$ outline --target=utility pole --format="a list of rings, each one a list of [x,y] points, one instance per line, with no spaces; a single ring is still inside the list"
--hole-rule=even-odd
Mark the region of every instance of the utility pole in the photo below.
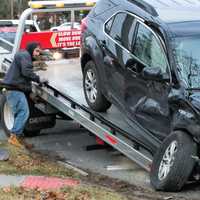
[[[10,0],[10,7],[11,15],[11,19],[15,18],[14,17],[14,0]]]
[[[22,10],[22,0],[18,0],[18,17],[20,17]]]

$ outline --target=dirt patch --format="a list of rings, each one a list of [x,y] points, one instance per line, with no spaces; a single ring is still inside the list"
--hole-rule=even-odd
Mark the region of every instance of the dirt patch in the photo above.
[[[93,173],[90,172],[88,177],[84,178],[81,179],[87,183],[91,183],[89,184],[97,185],[102,187],[109,188],[127,197],[127,199],[132,200],[198,200],[196,199],[187,198],[179,196],[175,193],[169,193],[157,192],[150,188],[151,189],[148,189],[138,186],[127,183],[119,180]]]

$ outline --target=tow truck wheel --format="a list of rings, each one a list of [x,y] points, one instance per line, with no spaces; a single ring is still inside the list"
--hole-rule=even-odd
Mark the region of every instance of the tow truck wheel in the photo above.
[[[85,97],[88,104],[94,111],[101,112],[105,112],[109,107],[110,109],[111,104],[105,97],[102,93],[100,83],[100,81],[97,69],[94,62],[93,61],[89,61],[86,65],[84,69],[83,78],[83,84]]]
[[[10,107],[6,99],[6,96],[3,95],[1,101],[1,117],[2,127],[5,132],[7,137],[9,137],[11,133],[11,131],[10,131],[12,128],[14,124],[14,116]],[[26,130],[26,128],[25,127],[24,134],[24,135],[30,137],[34,136],[39,135],[41,130],[40,129],[36,130]]]
[[[10,107],[8,104],[8,102],[6,100],[6,96],[3,95],[1,101],[1,118],[2,126],[7,136],[9,137],[11,133],[10,131],[12,128],[14,124],[14,116]]]
[[[154,157],[150,177],[151,183],[156,190],[173,192],[175,191],[179,191],[187,181],[193,170],[194,169],[195,161],[192,157],[197,155],[197,146],[196,144],[189,135],[181,131],[175,131],[165,139],[159,150],[157,152]]]

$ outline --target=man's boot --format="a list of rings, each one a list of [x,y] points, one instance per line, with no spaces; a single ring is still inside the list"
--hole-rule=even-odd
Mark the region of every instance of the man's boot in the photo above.
[[[8,144],[9,143],[19,148],[24,148],[31,149],[33,148],[33,144],[30,144],[25,141],[24,138],[17,136],[15,135],[17,134],[11,134],[8,140]]]
[[[11,134],[8,140],[8,143],[15,146],[19,148],[24,148],[24,145],[22,144],[20,139],[18,139],[20,138],[15,135],[17,134]]]

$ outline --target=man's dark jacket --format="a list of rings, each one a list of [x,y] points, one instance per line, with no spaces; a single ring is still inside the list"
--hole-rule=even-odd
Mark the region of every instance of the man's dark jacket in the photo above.
[[[3,81],[3,83],[9,86],[11,86],[11,88],[16,89],[23,90],[21,91],[27,92],[31,91],[31,81],[39,83],[40,79],[38,75],[36,75],[33,71],[32,58],[30,54],[26,49],[25,51],[21,51],[15,54],[14,59]]]

